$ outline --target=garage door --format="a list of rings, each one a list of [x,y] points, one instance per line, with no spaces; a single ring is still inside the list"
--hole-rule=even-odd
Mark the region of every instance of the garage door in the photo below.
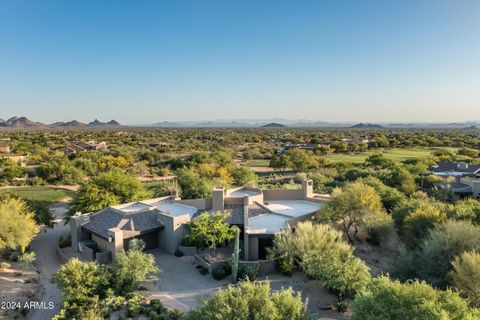
[[[130,241],[133,239],[140,239],[144,241],[145,245],[145,250],[147,250],[154,249],[159,247],[159,241],[158,243],[159,236],[158,231],[154,232],[153,232],[137,236],[134,237],[136,238],[125,239],[124,242],[124,249],[128,251]]]

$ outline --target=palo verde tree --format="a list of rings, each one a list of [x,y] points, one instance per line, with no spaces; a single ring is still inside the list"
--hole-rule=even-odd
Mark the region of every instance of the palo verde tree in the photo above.
[[[344,232],[350,243],[354,242],[358,229],[358,225],[364,222],[367,217],[372,215],[385,214],[380,198],[373,188],[361,182],[354,182],[346,184],[343,188],[334,190],[329,201],[317,214],[317,218],[321,221],[339,222]]]
[[[227,220],[229,216],[229,212],[215,212],[211,214],[205,212],[201,214],[186,225],[188,230],[188,232],[185,238],[187,242],[195,244],[199,246],[207,246],[215,250],[216,247],[226,241],[233,239],[235,236],[235,226],[230,226]]]
[[[148,196],[141,182],[134,177],[124,173],[120,170],[114,168],[107,172],[93,178],[89,181],[84,183],[81,188],[75,196],[72,204],[69,210],[69,214],[72,215],[76,212],[90,212],[97,211],[106,207],[123,203],[141,200]]]
[[[23,200],[9,195],[2,195],[0,198],[0,250],[5,249],[21,249],[23,252],[38,232],[38,227],[34,219],[34,214]]]

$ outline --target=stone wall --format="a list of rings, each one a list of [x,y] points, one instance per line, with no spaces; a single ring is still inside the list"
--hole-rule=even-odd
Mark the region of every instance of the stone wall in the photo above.
[[[112,256],[111,252],[107,251],[103,252],[97,252],[95,255],[95,259],[98,263],[103,264],[108,264],[112,262]]]
[[[197,249],[196,247],[192,247],[182,246],[180,244],[179,249],[185,256],[192,256],[196,254],[197,253]]]

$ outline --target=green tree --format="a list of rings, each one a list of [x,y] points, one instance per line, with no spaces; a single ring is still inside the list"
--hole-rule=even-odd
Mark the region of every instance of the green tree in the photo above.
[[[35,222],[34,218],[34,214],[23,200],[7,195],[2,195],[0,198],[0,250],[5,248],[14,249],[20,248],[23,252],[38,232],[38,227]]]
[[[395,264],[394,275],[402,280],[406,280],[416,278],[422,279],[436,287],[445,288],[449,283],[448,273],[452,270],[452,262],[455,257],[466,251],[480,251],[480,226],[476,226],[466,221],[456,221],[450,220],[445,223],[433,229],[418,249],[414,251],[408,250],[402,250],[399,255]]]
[[[67,158],[63,156],[56,156],[51,159],[38,167],[37,172],[38,176],[50,183],[55,184],[75,184],[79,183],[83,181],[84,175],[82,171],[74,166],[71,161]]]
[[[464,252],[456,257],[452,263],[452,270],[450,273],[450,278],[452,279],[452,283],[455,288],[459,290],[460,294],[468,300],[473,307],[480,307],[480,253],[476,252]]]
[[[135,178],[124,173],[118,169],[113,169],[109,171],[93,178],[89,181],[83,184],[81,188],[76,194],[69,210],[70,216],[76,212],[94,212],[109,206],[124,203],[141,200],[149,196],[142,183]]]
[[[134,246],[130,250],[123,252],[117,254],[112,265],[113,280],[118,291],[125,294],[132,291],[137,287],[139,282],[147,279],[151,275],[160,272],[155,261],[154,257],[150,254],[143,252],[141,246]]]
[[[352,295],[364,289],[370,280],[370,274],[367,267],[364,262],[353,254],[353,250],[350,246],[340,245],[336,245],[327,250],[317,251],[308,251],[302,258],[301,266],[307,275],[320,281],[324,287],[334,292],[341,301],[346,295]]]
[[[59,286],[62,291],[63,311],[66,319],[74,319],[86,311],[93,305],[98,304],[100,299],[105,298],[111,282],[111,273],[107,268],[94,262],[83,262],[74,257],[66,263],[60,266],[60,267],[53,277],[53,281]]]
[[[235,231],[236,227],[230,225],[227,220],[229,216],[229,212],[215,212],[211,214],[205,212],[201,214],[186,225],[188,232],[185,238],[190,242],[202,246],[207,246],[214,249],[222,243],[235,237]]]
[[[301,172],[305,172],[309,169],[316,167],[317,163],[316,159],[314,154],[308,151],[302,149],[295,148],[289,149],[287,155],[292,168],[295,173]]]
[[[246,186],[253,187],[257,185],[258,179],[257,175],[250,169],[246,167],[239,167],[232,170],[232,176],[234,185],[239,186]]]
[[[212,297],[194,310],[185,315],[185,320],[238,320],[242,319],[261,320],[296,320],[307,319],[300,293],[296,293],[290,288],[277,291],[271,293],[269,283],[260,283],[247,281],[243,281],[237,286],[229,286],[214,293]]]
[[[270,167],[281,171],[286,171],[286,169],[292,166],[292,164],[288,155],[284,153],[281,154],[272,156],[272,157],[269,164]]]
[[[181,190],[182,197],[188,199],[202,198],[207,197],[211,195],[213,185],[206,179],[201,177],[195,170],[188,168],[185,168],[178,170],[177,174],[179,186],[180,186]]]
[[[423,205],[418,208],[406,217],[404,221],[404,239],[407,247],[412,248],[419,246],[433,228],[445,222],[447,216],[437,208],[431,205]]]
[[[347,183],[343,188],[334,190],[329,201],[319,212],[316,216],[321,220],[335,222],[340,222],[344,232],[350,242],[353,243],[358,231],[358,225],[365,221],[368,216],[375,215],[383,211],[383,209],[380,198],[373,188],[361,182],[354,182],[352,183]],[[352,227],[354,230],[352,234]]]
[[[467,303],[457,293],[450,290],[445,291],[437,290],[424,282],[418,281],[403,284],[398,281],[392,281],[386,277],[382,276],[373,279],[368,289],[358,294],[352,304],[352,320],[401,320],[406,319],[429,320],[447,319],[456,320],[475,320],[479,314],[469,309]]]

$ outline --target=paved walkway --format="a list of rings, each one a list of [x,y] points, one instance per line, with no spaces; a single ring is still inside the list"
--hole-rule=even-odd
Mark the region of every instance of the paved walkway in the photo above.
[[[36,263],[39,273],[40,283],[42,284],[43,288],[41,293],[37,294],[36,299],[42,301],[54,303],[54,308],[51,310],[46,309],[32,310],[27,317],[30,320],[43,320],[52,319],[61,309],[61,295],[59,288],[50,281],[53,275],[61,264],[56,254],[56,247],[58,243],[58,239],[69,232],[69,227],[64,225],[63,223],[56,224],[54,228],[41,233],[32,241],[31,246],[32,250],[36,253]],[[56,217],[61,218],[66,212],[66,204],[59,204],[51,207]]]
[[[161,250],[153,250],[148,252],[153,254],[159,267],[162,271],[159,276],[159,280],[156,285],[155,289],[150,290],[152,297],[159,298],[167,308],[175,308],[184,312],[193,308],[212,293],[225,286],[229,283],[229,278],[221,281],[214,280],[210,275],[201,275],[191,262],[193,256],[185,256],[180,258]]]

